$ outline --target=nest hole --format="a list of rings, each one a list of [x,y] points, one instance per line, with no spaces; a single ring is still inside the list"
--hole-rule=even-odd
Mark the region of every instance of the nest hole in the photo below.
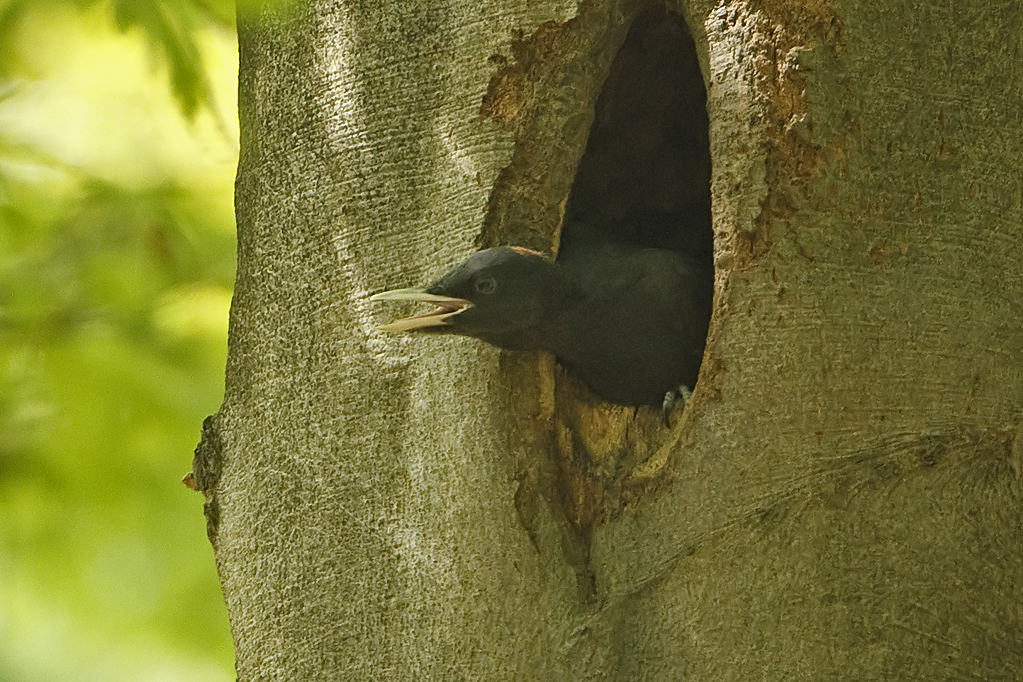
[[[585,152],[581,158],[569,197],[561,236],[560,253],[565,254],[582,245],[599,241],[675,250],[698,261],[712,273],[713,237],[711,221],[709,122],[706,106],[707,96],[693,37],[682,16],[658,2],[639,12],[612,64],[598,98]]]

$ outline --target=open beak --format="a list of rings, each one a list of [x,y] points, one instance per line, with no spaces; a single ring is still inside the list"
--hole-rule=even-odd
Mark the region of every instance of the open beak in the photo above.
[[[400,319],[377,328],[382,331],[399,332],[432,327],[450,325],[449,318],[467,309],[473,305],[469,300],[427,293],[419,289],[401,289],[379,293],[370,297],[369,301],[417,301],[430,303],[436,306],[434,310],[407,318]]]

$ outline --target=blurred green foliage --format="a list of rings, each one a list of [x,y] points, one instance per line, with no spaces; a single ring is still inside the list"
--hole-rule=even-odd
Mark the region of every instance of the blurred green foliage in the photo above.
[[[169,82],[185,114],[190,117],[194,115],[200,105],[209,106],[213,103],[213,92],[200,46],[195,39],[196,34],[214,24],[227,29],[233,29],[235,2],[215,0],[66,0],[66,4],[82,12],[97,7],[110,13],[119,31],[127,32],[137,29],[169,69]],[[8,38],[21,17],[39,10],[40,0],[7,0],[0,11],[0,41]],[[43,3],[52,7],[56,2]]]
[[[198,495],[179,483],[189,468],[203,417],[217,410],[222,396],[228,310],[234,274],[232,183],[237,154],[234,94],[236,63],[231,4],[220,0],[9,1],[0,5],[0,681],[231,680],[230,637]]]

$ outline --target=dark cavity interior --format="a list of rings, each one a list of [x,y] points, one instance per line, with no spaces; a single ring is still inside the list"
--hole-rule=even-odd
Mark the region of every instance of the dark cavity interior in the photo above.
[[[692,36],[682,17],[657,3],[639,13],[613,62],[595,108],[595,117],[567,204],[558,257],[568,256],[574,248],[596,242],[611,242],[677,250],[711,267],[713,244],[710,203],[710,157],[706,93]]]

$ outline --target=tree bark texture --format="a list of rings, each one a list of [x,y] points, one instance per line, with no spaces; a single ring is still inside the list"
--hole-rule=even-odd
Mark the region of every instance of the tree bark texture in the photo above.
[[[1023,521],[1020,510],[1023,446],[1023,7],[1010,3],[866,0],[671,4],[692,30],[708,94],[716,275],[715,308],[700,381],[681,418],[665,429],[652,411],[609,407],[591,399],[546,356],[502,353],[469,339],[387,337],[374,329],[392,313],[367,303],[373,291],[424,283],[478,247],[504,243],[555,250],[562,213],[610,65],[643,4],[629,0],[472,2],[316,0],[266,8],[240,17],[242,147],[237,186],[239,258],[224,406],[208,423],[195,465],[231,618],[240,680],[1023,680]]]

